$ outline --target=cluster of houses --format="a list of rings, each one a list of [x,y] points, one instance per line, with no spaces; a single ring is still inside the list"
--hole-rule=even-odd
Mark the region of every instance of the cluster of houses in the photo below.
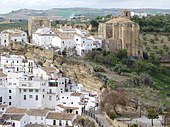
[[[84,88],[83,85],[79,84],[72,80],[67,77],[63,76],[62,72],[53,65],[49,67],[43,67],[35,63],[34,60],[26,58],[21,55],[6,55],[0,55],[0,127],[44,127],[59,126],[63,127],[70,126],[76,126],[74,121],[76,120],[77,116],[82,114],[82,110],[89,110],[93,108],[97,108],[98,102],[98,97],[97,93],[93,91],[89,91]]]
[[[40,46],[44,46],[46,47],[51,46],[55,47],[61,52],[66,51],[71,55],[75,54],[81,56],[90,51],[93,49],[100,48],[102,47],[102,39],[100,36],[96,35],[90,35],[89,31],[87,30],[69,27],[70,26],[63,26],[63,27],[55,29],[52,29],[48,27],[44,27],[38,28],[34,33],[33,31],[32,36],[30,42],[33,44]],[[0,45],[4,46],[8,46],[10,44],[8,43],[19,42],[28,43],[27,33],[23,31],[19,30],[5,30],[1,32],[0,39]]]

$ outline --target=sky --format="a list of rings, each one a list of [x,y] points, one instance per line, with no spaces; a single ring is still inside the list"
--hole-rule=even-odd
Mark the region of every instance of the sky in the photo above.
[[[60,8],[79,7],[99,8],[156,8],[169,9],[170,7],[170,0],[0,0],[0,14],[9,12],[13,10],[24,9],[43,9]]]

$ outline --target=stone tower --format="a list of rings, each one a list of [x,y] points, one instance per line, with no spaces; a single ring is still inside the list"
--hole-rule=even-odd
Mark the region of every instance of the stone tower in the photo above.
[[[122,17],[124,18],[131,19],[131,12],[128,10],[126,9],[122,11]]]
[[[51,28],[51,24],[50,20],[46,17],[41,16],[38,16],[34,17],[29,17],[28,22],[28,32],[30,40],[32,39],[32,34],[39,28],[46,27]]]
[[[99,26],[99,31],[98,29],[99,35],[102,35],[103,39],[107,41],[108,40],[112,45],[112,47],[118,47],[114,50],[120,49],[119,48],[126,49],[129,55],[136,56],[138,55],[138,51],[139,31],[140,28],[138,24],[130,20],[130,18],[129,11],[125,10],[122,13],[124,14],[120,17],[116,18],[114,18],[110,20],[105,23],[100,23]],[[110,41],[111,40],[113,41]]]

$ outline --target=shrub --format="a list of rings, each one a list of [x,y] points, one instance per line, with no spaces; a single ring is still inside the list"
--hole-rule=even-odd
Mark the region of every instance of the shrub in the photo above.
[[[108,110],[107,109],[106,113],[110,118],[110,119],[114,120],[115,118],[115,113],[111,112]]]

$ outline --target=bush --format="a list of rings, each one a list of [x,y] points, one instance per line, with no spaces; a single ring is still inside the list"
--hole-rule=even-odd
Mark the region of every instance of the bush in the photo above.
[[[111,112],[108,110],[107,109],[106,113],[110,118],[110,119],[114,120],[116,115],[114,114],[116,113]]]

